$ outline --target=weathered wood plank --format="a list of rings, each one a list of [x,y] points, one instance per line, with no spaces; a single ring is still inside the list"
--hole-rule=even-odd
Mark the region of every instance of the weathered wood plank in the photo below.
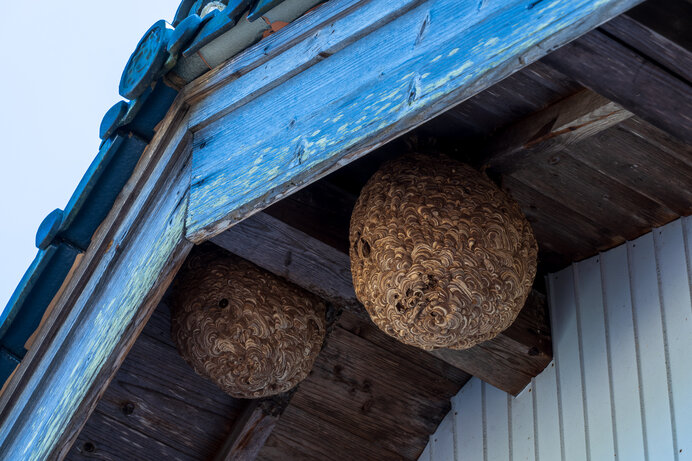
[[[133,429],[127,425],[97,410],[90,417],[91,423],[83,431],[80,438],[71,451],[67,458],[71,461],[99,460],[104,461],[121,461],[125,459],[141,461],[153,459],[167,459],[179,461],[197,461],[197,457],[180,451]]]
[[[333,332],[316,363],[310,376],[303,382],[293,398],[291,405],[304,411],[318,419],[341,426],[343,431],[361,439],[373,449],[393,453],[404,459],[415,459],[425,447],[429,435],[433,432],[450,407],[449,399],[462,387],[415,365],[408,363],[405,358],[381,348],[337,326]],[[343,459],[349,453],[334,453],[334,459]],[[364,459],[381,459],[377,457]]]
[[[650,123],[674,135],[687,143],[692,144],[692,96],[689,83],[672,74],[632,48],[613,39],[600,30],[596,30],[565,46],[545,57],[543,61],[587,87],[611,100]],[[692,74],[692,69],[688,69],[686,76]],[[670,44],[672,50],[675,44]]]
[[[196,132],[192,182],[186,236],[196,242],[217,234],[237,221],[334,168],[354,159],[476,93],[561,45],[638,3],[638,0],[616,1],[536,2],[525,0],[476,4],[451,0],[431,0],[390,22],[269,91],[257,97]],[[388,9],[389,0],[373,0],[372,5]],[[222,97],[214,102],[219,112],[227,109]],[[231,83],[241,87],[247,82],[244,75]],[[213,96],[224,94],[219,88]],[[263,77],[273,80],[269,73]]]
[[[629,118],[633,115],[607,99],[588,90],[583,90],[506,128],[495,134],[490,142],[482,148],[479,161],[484,167],[505,173],[513,170],[518,160],[529,157],[536,153],[556,153],[568,146],[579,142]]]
[[[211,382],[201,377],[182,359],[171,339],[169,310],[163,301],[151,317],[102,397],[99,401],[95,411],[117,423],[114,428],[128,427],[120,430],[103,430],[99,426],[101,419],[90,417],[68,455],[67,460],[78,458],[85,443],[91,443],[94,447],[93,457],[110,447],[117,454],[118,448],[124,452],[137,449],[133,442],[121,439],[121,433],[133,431],[150,441],[149,446],[139,448],[139,459],[161,459],[167,456],[169,448],[188,457],[211,459],[229,431],[233,422],[242,412],[246,402],[231,398]]]
[[[401,456],[386,450],[378,445],[356,437],[344,430],[344,426],[340,424],[334,424],[320,419],[300,408],[291,405],[284,414],[258,458],[264,461],[321,461],[335,459],[352,461],[367,460],[387,461],[392,460],[402,460]]]
[[[235,422],[232,430],[221,449],[214,458],[215,461],[251,461],[255,459],[264,445],[279,420],[280,413],[283,409],[267,407],[268,402],[250,401],[242,415]]]
[[[680,78],[690,83],[692,68],[692,52],[680,45],[666,38],[627,15],[621,15],[602,25],[601,30],[629,45],[654,62],[675,74]]]
[[[357,315],[367,319],[367,314],[356,298],[353,288],[348,255],[263,213],[259,213],[211,239],[214,243],[338,305],[349,308]],[[529,317],[528,322],[519,322],[497,338],[466,351],[437,351],[433,355],[510,393],[517,393],[551,361],[551,350],[547,320],[538,320],[539,312],[546,307],[537,303],[520,315]],[[528,325],[544,325],[541,327],[533,327]]]
[[[667,207],[680,217],[692,214],[692,162],[686,163],[658,148],[646,139],[635,135],[625,128],[618,126],[612,129],[594,136],[575,146],[570,146],[567,151],[584,163],[603,173],[663,206]],[[666,224],[666,220],[649,223],[654,227]]]
[[[678,216],[670,209],[636,190],[626,186],[616,178],[611,177],[589,166],[581,160],[580,152],[576,150],[573,156],[570,149],[565,148],[560,153],[552,154],[538,152],[532,157],[516,164],[517,170],[509,174],[512,178],[555,200],[568,209],[588,218],[598,224],[598,229],[607,229],[607,235],[618,236],[624,239],[633,238],[650,229],[652,223],[667,222]],[[584,156],[591,155],[585,151]]]
[[[187,131],[182,114],[163,125],[116,202],[115,206],[95,236],[83,261],[37,339],[38,345],[31,351],[3,395],[0,432],[0,451],[10,459],[40,459],[64,457],[80,429],[152,312],[190,247],[184,238],[184,220],[189,180],[185,145]]]

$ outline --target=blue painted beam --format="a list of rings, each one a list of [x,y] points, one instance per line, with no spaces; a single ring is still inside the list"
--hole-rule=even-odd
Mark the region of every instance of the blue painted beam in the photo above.
[[[293,72],[293,61],[303,62],[302,57],[284,53],[292,59],[284,61],[281,55],[255,73],[248,73],[219,87],[191,111],[208,114],[194,126],[193,174],[187,221],[187,238],[200,242],[222,231],[247,215],[334,168],[363,154],[478,92],[638,3],[640,0],[542,0],[488,0],[481,2],[464,2],[456,0],[430,0],[398,17],[396,12],[412,2],[404,0],[374,0],[363,6],[386,24],[342,49],[330,41],[330,32],[313,34],[303,53],[327,58],[307,61],[299,73],[268,91],[258,88],[256,81],[273,83],[277,75]],[[346,41],[349,30],[360,30],[360,25],[349,17],[359,14],[357,10],[325,27]],[[253,88],[258,96],[242,103],[233,95],[246,93],[246,88]]]
[[[49,246],[39,251],[36,257],[15,290],[0,318],[0,382],[4,382],[17,365],[16,360],[21,360],[26,352],[25,343],[38,326],[47,307],[59,289],[70,270],[79,251],[73,247],[65,244],[58,244]]]

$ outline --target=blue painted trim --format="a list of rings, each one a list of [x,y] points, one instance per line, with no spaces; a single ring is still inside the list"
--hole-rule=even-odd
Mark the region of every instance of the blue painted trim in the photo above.
[[[107,111],[102,120],[99,129],[99,135],[100,139],[106,139],[110,137],[120,125],[127,113],[130,105],[125,101],[120,101],[115,104]]]
[[[79,251],[75,248],[66,244],[50,245],[46,250],[40,250],[10,299],[0,319],[0,347],[20,361],[26,352],[24,346],[27,340],[37,328],[48,306],[60,288],[65,278],[69,272]],[[4,381],[14,369],[14,365],[5,375],[7,358],[3,356],[0,368],[0,383]]]

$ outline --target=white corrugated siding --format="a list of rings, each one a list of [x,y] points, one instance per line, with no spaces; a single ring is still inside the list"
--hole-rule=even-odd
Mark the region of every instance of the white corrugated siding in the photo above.
[[[420,457],[420,461],[591,461],[612,460],[635,461],[692,461],[692,217],[680,219],[626,244],[548,276],[554,355],[554,362],[515,398],[474,378],[452,400],[452,408]]]

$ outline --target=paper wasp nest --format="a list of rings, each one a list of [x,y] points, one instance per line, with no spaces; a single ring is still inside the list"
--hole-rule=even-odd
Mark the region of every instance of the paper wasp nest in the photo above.
[[[465,349],[492,338],[512,324],[524,304],[536,274],[537,246],[530,226],[516,203],[485,176],[469,166],[445,157],[434,157],[412,154],[386,164],[371,178],[362,191],[353,211],[350,228],[350,253],[352,276],[357,296],[379,328],[404,343],[428,350],[439,348]]]
[[[300,288],[238,257],[210,246],[198,249],[186,262],[175,283],[172,306],[172,334],[181,354],[197,373],[211,380],[227,393],[237,398],[258,398],[282,393],[292,388],[308,375],[321,348],[325,334],[325,305],[320,299]]]

